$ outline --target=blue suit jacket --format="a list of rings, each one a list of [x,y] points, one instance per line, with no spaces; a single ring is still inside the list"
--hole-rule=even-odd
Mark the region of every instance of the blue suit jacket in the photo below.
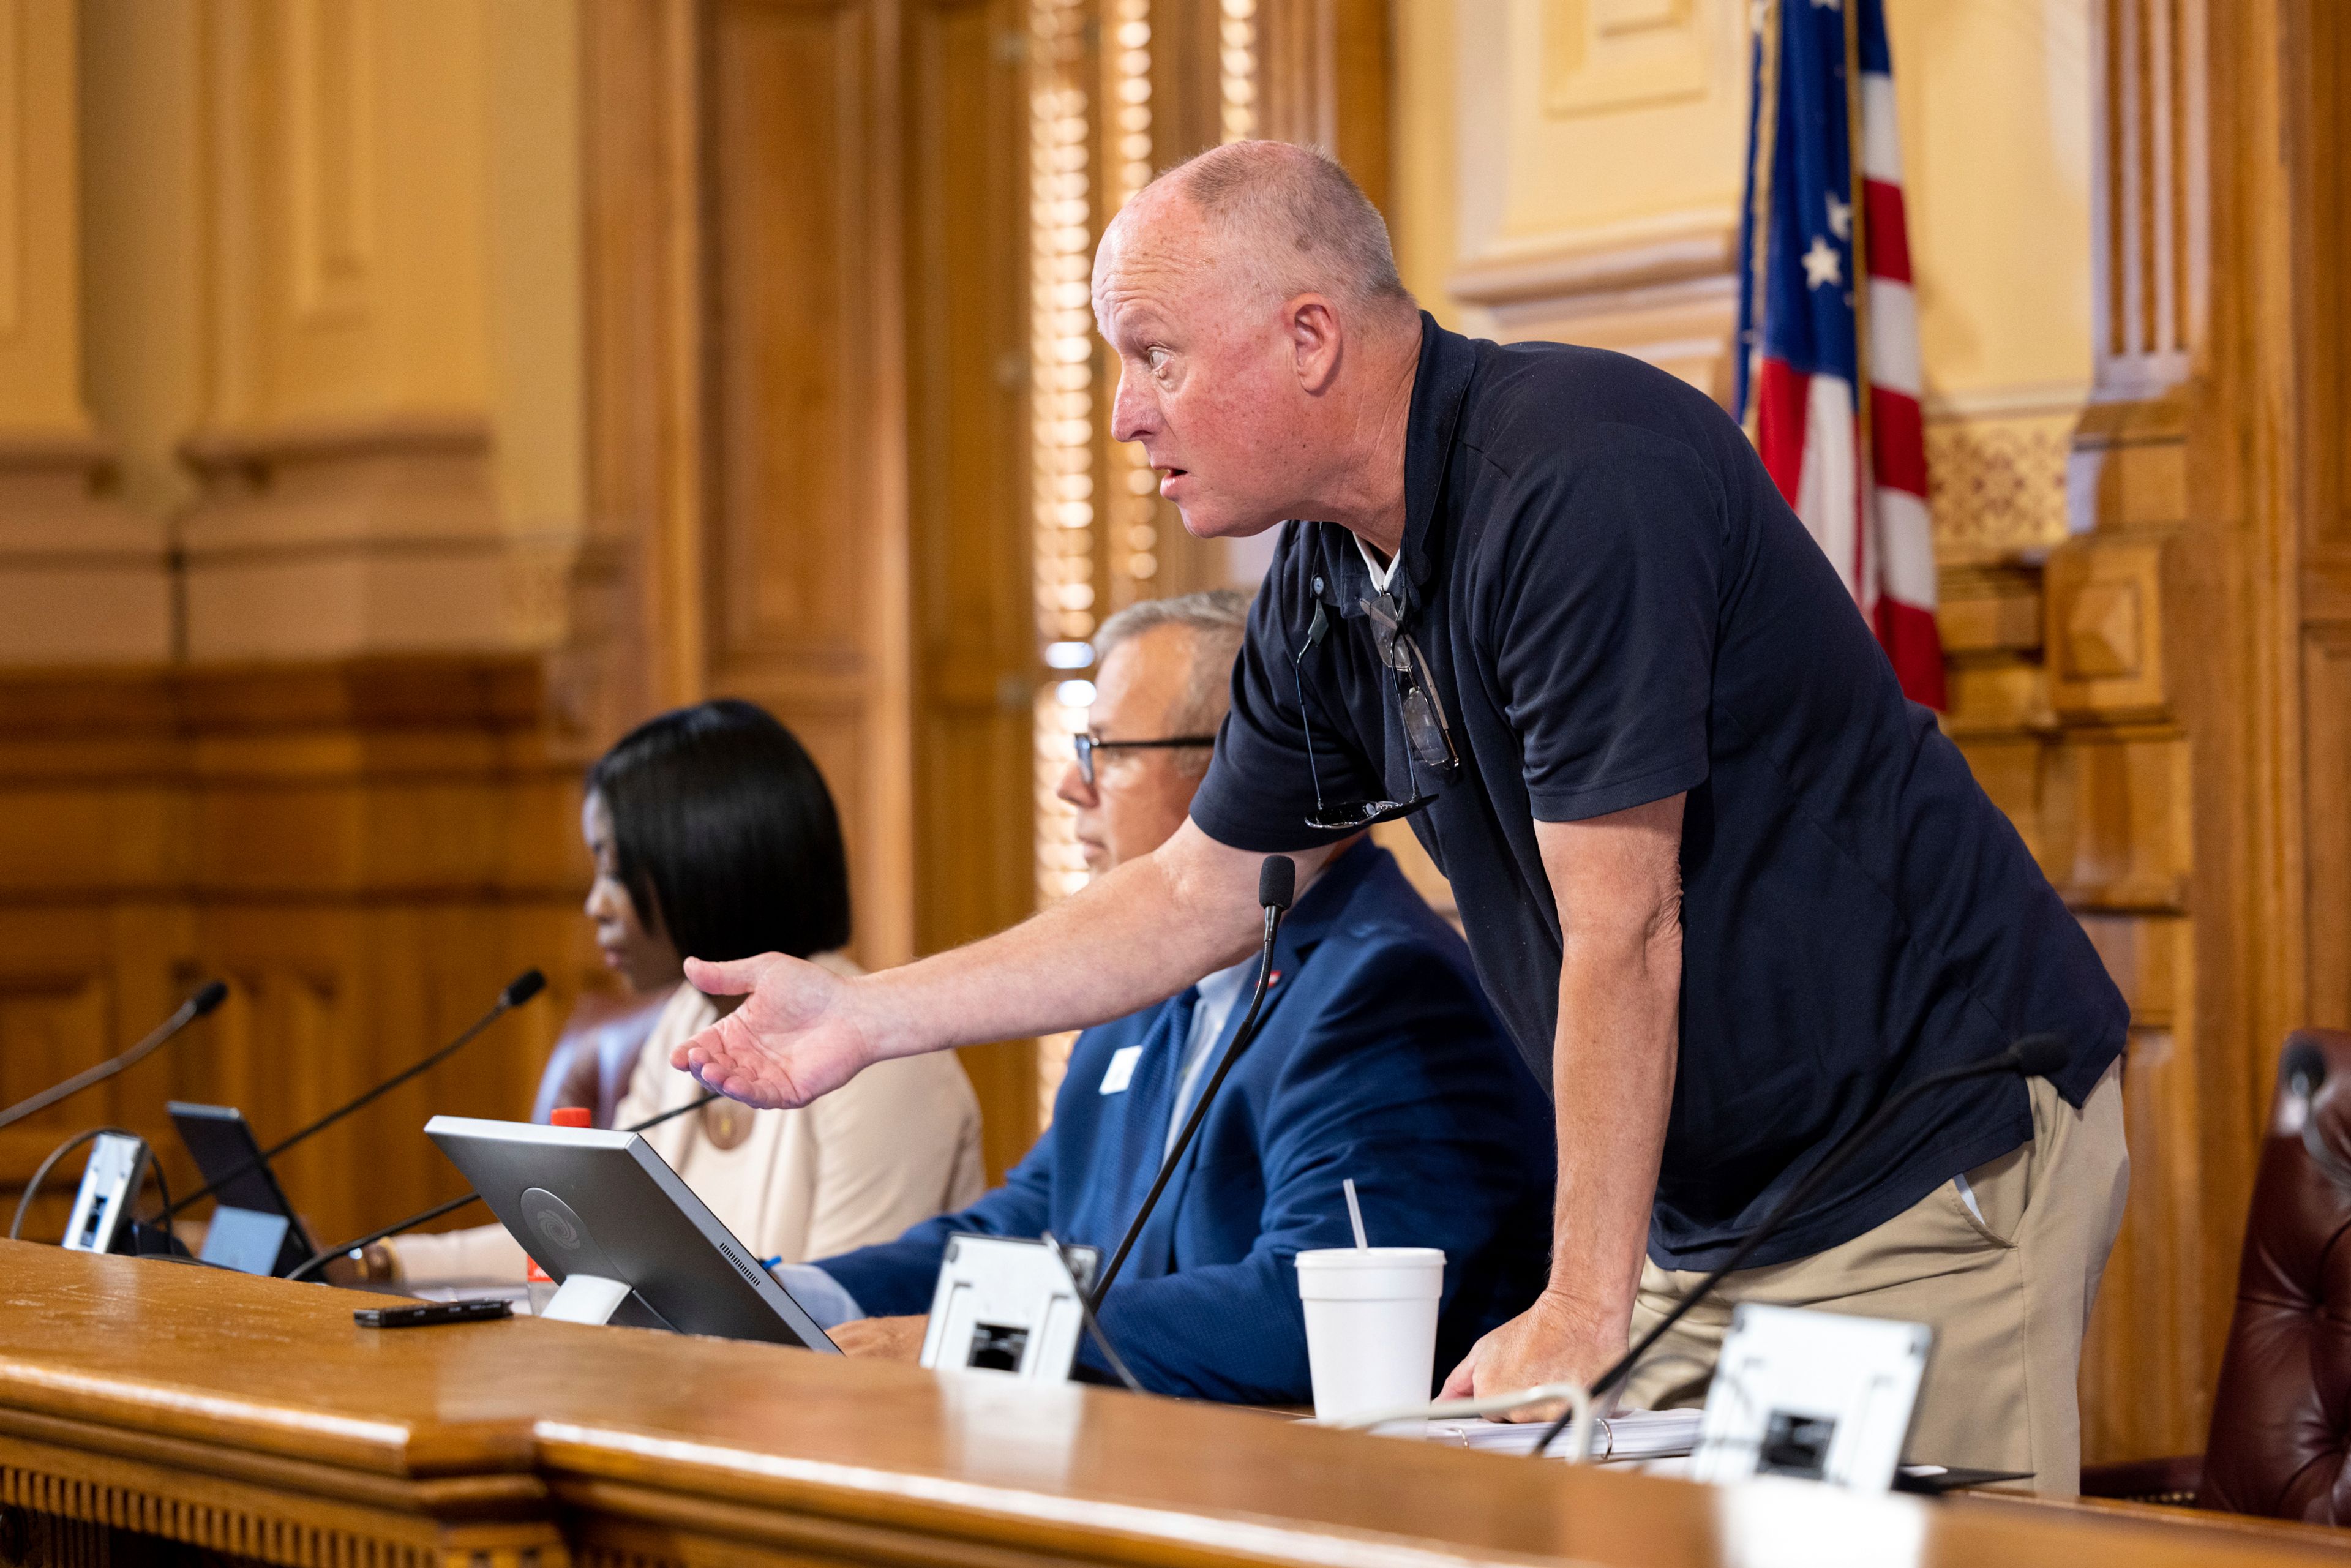
[[[1441,1247],[1447,1256],[1436,1375],[1441,1377],[1480,1333],[1527,1306],[1541,1288],[1547,1266],[1553,1168],[1550,1105],[1488,1006],[1461,939],[1417,895],[1387,852],[1366,841],[1340,857],[1298,904],[1279,936],[1263,1029],[1228,1078],[1103,1307],[1102,1326],[1143,1385],[1158,1392],[1255,1403],[1306,1403],[1311,1391],[1293,1253],[1353,1244],[1341,1179],[1354,1177],[1373,1243]],[[917,1225],[897,1239],[820,1262],[872,1315],[926,1312],[947,1237],[959,1232],[1059,1239],[1101,1248],[1105,1264],[1133,1216],[1127,1201],[1104,1197],[1131,1184],[1104,1175],[1122,1147],[1132,1093],[1101,1092],[1113,1053],[1132,1043],[1180,1051],[1181,1040],[1153,1030],[1167,1002],[1084,1033],[1075,1044],[1050,1129],[999,1188],[965,1210]],[[1248,1009],[1244,993],[1208,1059],[1212,1071]],[[1167,1107],[1162,1100],[1149,1145],[1155,1160]],[[1081,1359],[1102,1365],[1090,1339]]]

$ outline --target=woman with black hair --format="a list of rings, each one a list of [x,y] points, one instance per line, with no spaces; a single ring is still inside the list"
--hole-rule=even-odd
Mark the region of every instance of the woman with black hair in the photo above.
[[[702,1097],[701,1085],[669,1065],[672,1051],[743,998],[706,996],[684,981],[684,956],[726,959],[779,951],[852,976],[847,862],[834,802],[817,767],[786,727],[753,704],[722,699],[660,715],[628,734],[589,770],[581,828],[597,871],[585,906],[606,961],[638,993],[671,990],[612,1121],[623,1127]],[[896,1237],[910,1225],[973,1202],[984,1189],[977,1103],[964,1071],[949,1056],[925,1056],[871,1069],[844,1089],[797,1111],[757,1111],[724,1098],[651,1129],[643,1135],[733,1233],[762,1256],[795,1262]],[[501,1226],[448,1235],[398,1238],[386,1244],[390,1278],[407,1284],[521,1277],[527,1260]]]

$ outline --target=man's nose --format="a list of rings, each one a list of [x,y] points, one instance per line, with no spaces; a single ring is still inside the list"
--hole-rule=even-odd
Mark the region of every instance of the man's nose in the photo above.
[[[1058,799],[1073,807],[1083,809],[1095,805],[1096,796],[1093,788],[1086,783],[1077,763],[1073,759],[1065,768],[1060,779],[1055,792]]]
[[[1114,440],[1134,443],[1156,431],[1155,413],[1147,386],[1122,367],[1112,409],[1112,431]]]

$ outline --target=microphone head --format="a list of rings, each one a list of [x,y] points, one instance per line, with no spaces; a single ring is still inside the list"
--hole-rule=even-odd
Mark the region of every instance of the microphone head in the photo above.
[[[2326,1080],[2327,1071],[2324,1054],[2315,1044],[2305,1039],[2296,1038],[2289,1043],[2280,1059],[2279,1078],[2281,1082],[2293,1083],[2299,1079],[2301,1092],[2306,1095],[2314,1094]]]
[[[534,998],[545,988],[546,982],[542,972],[535,967],[516,977],[502,991],[500,998],[502,1005],[509,1009],[519,1006]]]
[[[2010,1050],[2016,1070],[2024,1076],[2049,1078],[2064,1069],[2071,1056],[2069,1047],[2064,1036],[2052,1032],[2044,1032],[2025,1036],[2016,1041]]]
[[[228,988],[224,982],[215,979],[207,983],[195,993],[190,1001],[192,1019],[205,1016],[219,1007],[228,995]]]
[[[1265,858],[1261,864],[1259,896],[1261,906],[1287,912],[1294,898],[1296,873],[1295,862],[1286,855],[1272,855]]]

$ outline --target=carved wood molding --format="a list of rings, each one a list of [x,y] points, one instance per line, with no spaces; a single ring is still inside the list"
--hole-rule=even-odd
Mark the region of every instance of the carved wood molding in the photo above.
[[[323,1484],[331,1468],[292,1461],[260,1461],[269,1474],[249,1480],[223,1478],[220,1462],[158,1463],[0,1436],[0,1507],[171,1541],[249,1561],[298,1568],[564,1568],[569,1553],[546,1511],[544,1495],[527,1478],[500,1517],[483,1517],[440,1519],[423,1511],[419,1483],[407,1483],[409,1507],[369,1506],[304,1489]],[[360,1491],[398,1495],[400,1485],[356,1475]],[[121,1434],[93,1427],[85,1436],[110,1447]]]
[[[204,489],[183,524],[185,549],[192,566],[307,549],[341,550],[374,547],[499,549],[508,542],[498,522],[490,463],[491,435],[486,421],[469,415],[419,415],[350,422],[208,431],[183,442],[180,455],[199,476]]]
[[[755,1476],[647,1458],[623,1480],[588,1473],[601,1458],[571,1448],[562,1428],[542,1428],[551,1490],[591,1542],[609,1542],[617,1557],[660,1560],[662,1543],[685,1562],[708,1562],[751,1545],[791,1562],[905,1568],[1072,1568],[1076,1564],[1125,1564],[1132,1568],[1184,1568],[1215,1563],[1280,1568],[1460,1568],[1471,1559],[1444,1547],[1367,1530],[1210,1515],[1168,1508],[1057,1496],[936,1477],[895,1475],[834,1465],[771,1461]],[[1544,1559],[1486,1548],[1474,1561],[1531,1567]]]
[[[214,429],[188,438],[180,455],[202,480],[202,494],[180,521],[188,651],[194,658],[315,658],[382,648],[557,646],[569,637],[569,580],[580,539],[568,528],[528,534],[508,530],[499,520],[489,423],[474,413],[413,413],[342,422]]]
[[[1466,260],[1447,285],[1449,293],[1484,317],[1469,325],[1504,340],[1558,340],[1615,350],[1656,364],[1723,401],[1730,395],[1730,341],[1736,325],[1736,214],[1710,209],[1667,214],[1579,234],[1571,240],[1513,241],[1496,245]]]
[[[228,472],[383,455],[439,455],[484,457],[490,450],[492,436],[487,418],[475,413],[419,413],[359,420],[297,422],[279,424],[214,428],[191,434],[180,445],[182,458],[206,477]]]
[[[1929,492],[1937,559],[1945,563],[1996,561],[2021,550],[2051,548],[2067,538],[2069,519],[2066,477],[2073,449],[2073,417],[1929,419],[1925,428]]]
[[[1448,282],[1447,291],[1466,303],[1499,307],[1565,302],[1737,274],[1737,215],[1730,211],[1702,211],[1579,234],[1572,242],[1499,246],[1466,259]]]
[[[14,663],[62,664],[152,659],[169,656],[172,641],[169,540],[162,522],[134,513],[110,492],[113,456],[105,443],[76,431],[0,430],[0,665]]]
[[[0,725],[13,740],[29,736],[121,735],[128,731],[191,738],[242,733],[330,729],[366,733],[432,729],[513,733],[534,731],[544,720],[543,675],[539,662],[528,654],[371,654],[344,660],[210,665],[171,665],[60,671],[0,670]]]

